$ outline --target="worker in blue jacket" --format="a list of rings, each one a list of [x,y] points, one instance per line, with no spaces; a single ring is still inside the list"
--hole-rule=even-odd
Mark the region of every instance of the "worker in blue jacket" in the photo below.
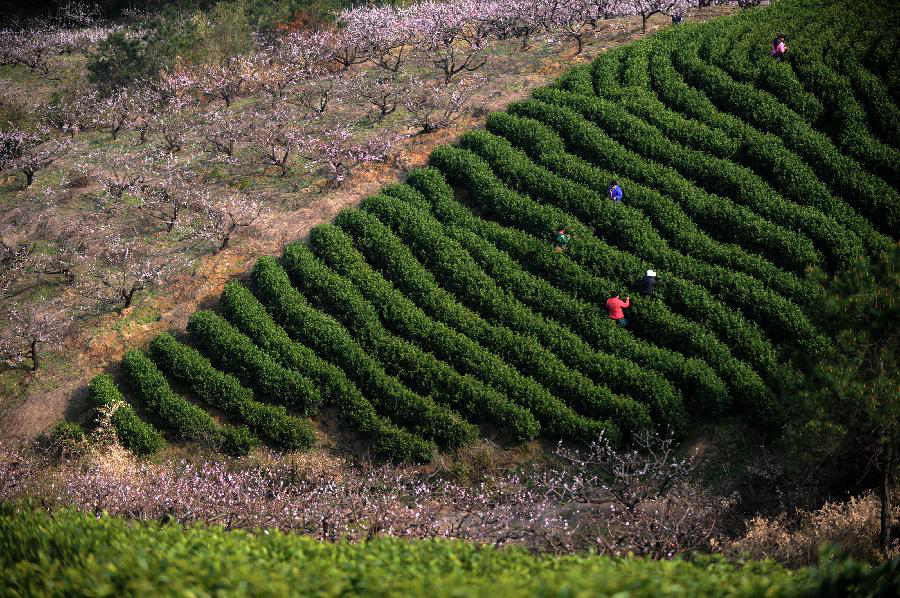
[[[609,186],[608,190],[610,199],[616,202],[622,202],[623,192],[621,188],[616,181],[612,181]]]

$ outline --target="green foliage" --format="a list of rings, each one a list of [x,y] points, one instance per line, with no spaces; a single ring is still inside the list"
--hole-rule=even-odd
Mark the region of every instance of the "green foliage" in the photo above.
[[[249,449],[246,443],[234,443],[242,433],[237,433],[216,423],[206,411],[178,395],[172,390],[163,374],[156,366],[142,351],[134,349],[126,352],[122,362],[123,368],[136,395],[142,402],[145,410],[157,420],[161,426],[171,431],[179,439],[200,442],[216,448],[226,448],[237,456],[244,454],[242,447]],[[223,447],[223,441],[226,437],[232,440],[228,447]]]
[[[342,370],[317,356],[312,349],[291,339],[247,288],[236,281],[227,284],[221,298],[222,309],[226,318],[283,366],[300,372],[314,380],[320,390],[326,405],[336,407],[345,424],[367,437],[375,458],[397,461],[426,462],[430,460],[435,449],[434,445],[399,427],[377,414],[372,404],[348,378]]]
[[[221,369],[232,373],[247,386],[252,386],[262,398],[270,402],[281,404],[304,415],[316,413],[321,400],[318,390],[310,379],[294,371],[286,369],[254,344],[252,340],[238,331],[220,316],[208,311],[198,311],[190,317],[187,327],[192,339],[204,352],[211,362]]]
[[[461,429],[458,417],[435,403],[431,398],[418,395],[407,388],[396,378],[387,374],[381,364],[364,350],[338,321],[312,307],[292,285],[287,273],[273,258],[264,257],[257,261],[252,272],[253,291],[291,338],[300,339],[325,359],[342,369],[358,387],[365,388],[376,410],[398,424],[425,438],[434,440],[445,446],[452,444],[459,436],[470,437],[472,432],[470,428]]]
[[[309,423],[288,414],[284,407],[265,404],[256,401],[252,392],[241,385],[237,378],[214,368],[210,361],[194,349],[178,342],[169,333],[162,333],[151,343],[149,353],[154,362],[174,378],[189,386],[192,392],[205,402],[221,410],[234,419],[244,422],[256,433],[277,449],[296,450],[308,448],[314,443],[315,435]],[[198,312],[195,316],[202,317],[205,312]]]
[[[253,448],[259,445],[259,440],[247,426],[229,426],[223,428],[221,442],[221,451],[227,455],[235,457],[239,457],[247,455]],[[306,443],[301,442],[296,445],[300,448],[304,448],[312,441],[304,439]]]
[[[156,79],[159,71],[164,65],[160,57],[149,50],[146,40],[139,38],[130,38],[123,32],[116,32],[99,42],[87,65],[89,81],[103,93],[110,93],[115,90],[146,79]]]
[[[298,593],[321,596],[428,596],[432,598],[494,595],[515,598],[529,596],[632,596],[636,598],[667,596],[725,597],[778,596],[886,596],[896,594],[900,565],[897,561],[874,568],[846,560],[830,559],[817,568],[790,571],[772,562],[728,562],[720,558],[700,557],[690,560],[657,561],[634,558],[611,558],[592,555],[553,557],[532,555],[518,548],[499,548],[446,540],[408,541],[397,538],[379,538],[360,544],[321,542],[304,536],[273,531],[253,533],[200,526],[162,525],[66,511],[49,514],[15,505],[0,506],[0,567],[4,572],[4,585],[17,595],[108,595],[147,591],[160,596],[207,595],[292,595]]]
[[[79,423],[64,421],[59,421],[51,429],[37,438],[36,445],[39,450],[55,459],[62,459],[77,458],[84,455],[88,447],[88,438],[84,429]]]
[[[779,136],[785,146],[807,161],[819,177],[846,200],[844,208],[853,205],[883,232],[888,233],[900,229],[900,195],[882,180],[865,172],[855,161],[841,154],[823,134],[816,131],[789,109],[779,103],[776,99],[761,92],[752,86],[734,81],[719,69],[700,60],[696,54],[696,44],[682,42],[672,53],[673,64],[684,76],[687,81],[701,87],[714,103],[738,114],[746,121],[764,132]]]
[[[769,288],[753,277],[714,266],[672,250],[645,217],[626,202],[599,201],[596,192],[535,165],[522,153],[514,149],[504,140],[481,130],[464,136],[460,145],[479,154],[490,163],[496,175],[510,187],[557,206],[598,230],[605,240],[649,261],[666,274],[671,273],[704,286],[724,302],[734,305],[769,330],[770,336],[780,341],[793,339],[777,337],[783,333],[813,339],[817,334],[799,307],[786,299],[783,294],[805,305],[811,303],[816,296],[813,285],[802,285],[796,277],[780,277],[772,282],[778,284],[777,290]],[[762,313],[756,310],[761,305],[775,307],[776,315],[768,309]]]
[[[93,378],[88,386],[89,399],[96,408],[110,408],[114,409],[111,421],[119,440],[123,446],[139,456],[151,455],[161,449],[165,444],[163,437],[151,424],[140,419],[131,405],[126,402],[124,397],[109,374],[100,374]]]

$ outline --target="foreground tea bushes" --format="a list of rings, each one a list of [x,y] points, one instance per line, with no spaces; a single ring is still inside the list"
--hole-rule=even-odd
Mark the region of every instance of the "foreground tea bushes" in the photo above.
[[[253,533],[202,526],[163,525],[63,510],[51,514],[4,504],[0,508],[0,564],[4,586],[15,595],[118,595],[149,592],[159,596],[212,595],[285,596],[293,595],[340,596],[421,596],[431,598],[495,595],[512,598],[531,596],[632,596],[636,598],[668,596],[719,597],[842,596],[891,595],[897,568],[890,564],[874,569],[842,561],[829,561],[818,569],[788,570],[772,562],[730,562],[713,557],[666,561],[592,556],[537,556],[516,548],[498,548],[460,541],[377,538],[363,543],[321,542],[312,538],[270,530]]]

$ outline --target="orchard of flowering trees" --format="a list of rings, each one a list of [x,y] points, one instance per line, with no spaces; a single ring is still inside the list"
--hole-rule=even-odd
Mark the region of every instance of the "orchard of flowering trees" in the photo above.
[[[28,354],[37,367],[39,346],[65,327],[46,323],[76,308],[58,309],[60,299],[33,313],[18,306],[36,287],[55,286],[82,310],[129,307],[139,292],[153,287],[184,261],[177,249],[202,243],[214,252],[230,248],[236,236],[250,230],[271,212],[273,195],[258,191],[239,191],[210,176],[225,171],[233,183],[247,177],[287,181],[312,175],[324,190],[341,186],[357,165],[386,160],[398,138],[447,128],[465,114],[472,99],[484,85],[483,67],[496,58],[491,45],[500,40],[513,40],[524,51],[540,40],[563,43],[577,54],[604,18],[628,15],[676,14],[694,3],[683,0],[574,0],[446,1],[428,0],[405,6],[364,6],[339,13],[335,27],[259,35],[252,52],[199,62],[179,58],[152,77],[145,72],[126,86],[117,86],[118,78],[66,90],[34,108],[33,125],[0,128],[0,172],[23,179],[19,193],[27,207],[10,213],[0,225],[2,294],[7,309],[2,321],[20,323],[4,328],[3,357],[19,362]],[[99,43],[115,34],[122,49],[136,52],[145,35],[139,20],[135,26],[102,22],[89,4],[72,3],[55,18],[0,29],[0,64],[16,66],[53,82],[60,57],[80,53],[94,55]],[[68,218],[58,216],[78,179],[90,187],[96,212]],[[390,116],[393,129],[371,132],[342,115],[350,112],[377,126]],[[54,333],[20,334],[24,322],[40,322],[40,328]]]

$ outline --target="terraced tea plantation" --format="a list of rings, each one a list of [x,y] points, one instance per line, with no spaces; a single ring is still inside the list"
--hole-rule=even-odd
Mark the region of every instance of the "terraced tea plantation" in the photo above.
[[[381,459],[421,462],[487,434],[511,443],[537,438],[589,441],[602,432],[621,440],[644,428],[681,433],[694,421],[738,412],[764,429],[775,430],[783,419],[783,382],[798,375],[795,355],[814,355],[830,343],[815,321],[822,288],[805,274],[812,267],[831,273],[896,246],[900,221],[900,67],[896,11],[878,2],[787,1],[707,24],[673,27],[646,40],[619,48],[487,119],[486,127],[432,153],[429,165],[313,230],[309,243],[291,243],[280,258],[261,257],[246,282],[227,285],[218,310],[195,313],[183,338],[162,334],[145,351],[133,350],[124,359],[122,389],[136,408],[119,409],[115,422],[124,443],[142,455],[161,447],[160,427],[170,439],[201,441],[240,455],[258,440],[283,450],[304,449],[315,441],[311,418],[328,408]],[[608,319],[604,304],[613,291],[632,296],[626,328]],[[100,405],[120,396],[106,375],[93,382],[91,395]],[[770,57],[770,43],[777,32],[785,32],[790,50],[782,62]],[[565,252],[552,250],[553,232],[564,225],[574,236]],[[650,297],[637,291],[647,269],[658,272],[658,284]],[[625,190],[622,203],[610,201],[606,189],[613,179]]]

